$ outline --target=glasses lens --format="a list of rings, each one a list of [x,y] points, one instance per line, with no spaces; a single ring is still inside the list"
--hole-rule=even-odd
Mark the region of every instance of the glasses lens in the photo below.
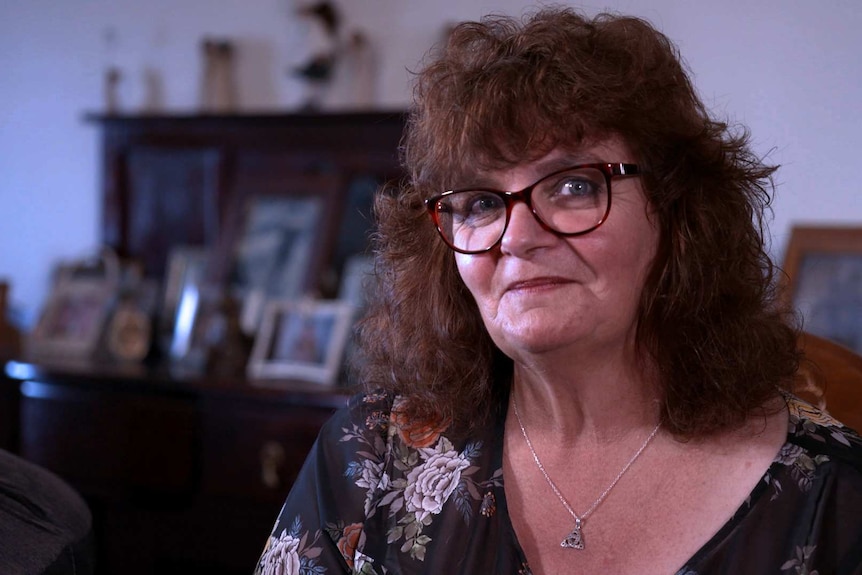
[[[510,194],[500,192],[477,190],[451,192],[439,198],[434,207],[438,229],[446,241],[458,251],[477,253],[488,250],[502,238],[507,224],[507,202],[520,200],[528,203],[538,218],[545,226],[558,233],[569,235],[587,232],[599,226],[607,215],[610,195],[609,186],[609,177],[602,169],[590,167],[581,167],[550,174],[523,191]]]
[[[593,168],[580,168],[551,175],[535,184],[531,199],[535,211],[543,222],[553,230],[565,234],[575,234],[589,230],[600,224],[606,215],[609,195],[607,177],[601,170]]]
[[[481,191],[460,191],[445,196],[438,201],[436,207],[438,225],[442,235],[455,248],[465,251],[483,251],[494,245],[502,236],[506,221],[506,205],[503,199],[494,193]]]

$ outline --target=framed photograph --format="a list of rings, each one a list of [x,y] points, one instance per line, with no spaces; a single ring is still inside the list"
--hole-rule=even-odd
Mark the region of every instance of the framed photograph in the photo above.
[[[803,330],[836,342],[862,354],[862,228],[848,227],[793,227],[784,262],[783,268],[787,276],[782,295],[799,311],[803,319]]]
[[[347,267],[353,259],[365,257],[368,246],[368,239],[374,229],[373,204],[374,198],[382,183],[382,177],[377,177],[373,174],[361,173],[352,177],[345,186],[346,196],[343,201],[343,208],[332,256],[330,273],[338,283],[332,287],[337,288],[344,283],[344,277],[349,271]]]
[[[27,342],[27,352],[36,358],[57,359],[82,359],[92,357],[98,349],[100,339],[116,295],[116,285],[99,278],[80,277],[82,278],[62,278],[57,281],[34,329]]]
[[[214,287],[206,281],[206,269],[204,261],[190,261],[190,265],[185,269],[178,286],[178,291],[176,307],[172,315],[169,356],[173,362],[184,361],[191,363],[201,363],[195,355],[199,338],[195,337],[201,329],[203,313],[208,304],[213,298],[212,294]]]
[[[182,349],[187,343],[179,340],[187,340],[191,329],[188,316],[190,304],[197,305],[196,295],[205,280],[211,256],[210,250],[202,247],[190,246],[178,246],[171,249],[168,259],[158,319],[158,331],[159,345],[162,350],[173,350],[175,345]],[[184,322],[179,322],[178,313],[184,302]]]
[[[331,251],[335,201],[338,190],[338,179],[333,176],[297,176],[274,193],[262,192],[243,197],[234,211],[236,215],[229,234],[226,282],[232,295],[242,304],[241,326],[246,333],[253,334],[258,331],[264,307],[272,300],[314,297],[321,279],[323,262]]]
[[[281,379],[300,380],[330,385],[336,383],[355,308],[348,303],[332,300],[325,301],[305,300],[275,300],[268,303],[252,352],[248,367],[248,376],[254,380]]]
[[[338,294],[338,299],[349,303],[358,309],[363,309],[368,301],[371,278],[371,274],[373,270],[374,263],[372,256],[357,255],[349,257],[344,266]]]
[[[140,362],[149,354],[153,343],[153,330],[159,299],[158,281],[151,279],[141,279],[135,284],[121,289],[107,324],[105,341],[107,350],[113,358],[126,362]]]

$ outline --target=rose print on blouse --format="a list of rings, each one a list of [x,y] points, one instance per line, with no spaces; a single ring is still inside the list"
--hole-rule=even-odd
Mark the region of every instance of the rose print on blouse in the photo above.
[[[821,410],[794,396],[785,395],[785,400],[789,413],[789,426],[788,435],[792,437],[806,438],[825,443],[830,439],[849,447],[853,443],[862,443],[862,439],[854,432]],[[807,448],[792,442],[787,442],[781,448],[773,463],[787,467],[796,486],[803,493],[810,490],[817,475],[818,467],[830,461],[829,455],[821,454],[812,455]],[[773,489],[772,500],[778,499],[784,488],[771,469],[763,478]]]
[[[280,535],[273,534],[269,539],[255,569],[255,575],[316,575],[326,573],[324,569],[316,563],[322,551],[322,547],[316,545],[322,532],[317,531],[309,543],[309,533],[303,530],[301,521],[297,516],[289,529],[284,529]]]
[[[793,569],[796,575],[819,575],[819,570],[811,570],[811,566],[812,558],[816,549],[816,545],[800,547],[798,545],[795,550],[795,556],[786,562],[781,567],[782,571],[787,571]]]
[[[807,436],[822,442],[826,442],[826,433],[837,442],[849,447],[854,443],[862,444],[862,438],[851,429],[845,426],[825,412],[793,396],[786,396],[786,401],[790,416],[790,433],[799,436]]]
[[[829,457],[822,454],[811,457],[808,451],[802,447],[791,443],[785,443],[776,457],[775,463],[789,467],[790,475],[796,482],[800,491],[805,492],[811,489],[816,474],[817,466],[829,461]],[[782,491],[782,484],[768,472],[764,478],[772,484],[774,491],[772,499],[779,497]]]
[[[364,538],[363,525],[360,523],[353,523],[348,525],[334,538],[337,542],[337,547],[341,553],[350,568],[354,569],[354,558],[357,551],[363,549],[365,536]]]
[[[394,401],[390,414],[390,424],[396,431],[402,442],[409,447],[420,448],[426,448],[435,444],[440,436],[449,426],[449,421],[440,417],[418,422],[409,420],[403,410],[406,402],[399,398]]]
[[[344,559],[352,575],[379,575],[373,566],[374,561],[363,553],[366,537],[363,523],[353,523],[346,525],[340,521],[335,524],[328,522],[325,529],[332,540],[336,542],[336,546]],[[387,570],[383,568],[380,574],[387,574]]]
[[[355,424],[350,428],[343,428],[342,442],[358,443],[357,452],[358,459],[350,463],[345,473],[359,487],[365,490],[365,518],[373,517],[378,511],[386,513],[390,526],[387,532],[387,544],[399,546],[399,550],[418,560],[424,560],[427,547],[433,538],[423,532],[450,501],[456,506],[465,524],[470,524],[480,505],[487,498],[485,493],[490,487],[502,485],[502,469],[497,470],[487,480],[477,481],[473,476],[480,468],[472,463],[481,455],[482,441],[467,443],[460,452],[444,434],[449,423],[442,420],[413,423],[399,407],[403,405],[397,398],[393,404],[385,433],[386,441],[380,435],[367,432],[381,429],[381,418],[370,416],[364,421],[366,430]],[[490,517],[495,507],[486,505],[481,515]]]
[[[438,514],[460,481],[462,471],[468,467],[470,462],[464,455],[454,450],[447,439],[438,440],[436,448],[423,448],[419,450],[422,464],[410,470],[407,476],[404,496],[407,512],[415,515],[416,521],[424,523],[430,514]]]

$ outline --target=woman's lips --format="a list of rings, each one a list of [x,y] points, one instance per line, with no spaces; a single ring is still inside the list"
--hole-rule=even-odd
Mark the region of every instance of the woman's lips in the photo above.
[[[548,277],[539,277],[516,281],[509,284],[506,289],[507,292],[520,291],[535,291],[557,287],[564,284],[571,283],[571,280],[559,277],[550,276]]]

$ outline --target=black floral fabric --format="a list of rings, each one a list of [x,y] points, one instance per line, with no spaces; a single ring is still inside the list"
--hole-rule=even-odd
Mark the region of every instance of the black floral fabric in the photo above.
[[[278,517],[254,572],[261,575],[406,574],[530,574],[529,566],[514,533],[507,510],[502,471],[502,442],[505,411],[501,405],[497,419],[479,434],[459,438],[449,435],[446,421],[412,422],[400,415],[399,400],[383,393],[357,396],[325,425]],[[789,428],[787,440],[763,477],[729,522],[678,571],[676,575],[706,575],[715,574],[862,575],[862,440],[859,435],[810,405],[788,395]]]

